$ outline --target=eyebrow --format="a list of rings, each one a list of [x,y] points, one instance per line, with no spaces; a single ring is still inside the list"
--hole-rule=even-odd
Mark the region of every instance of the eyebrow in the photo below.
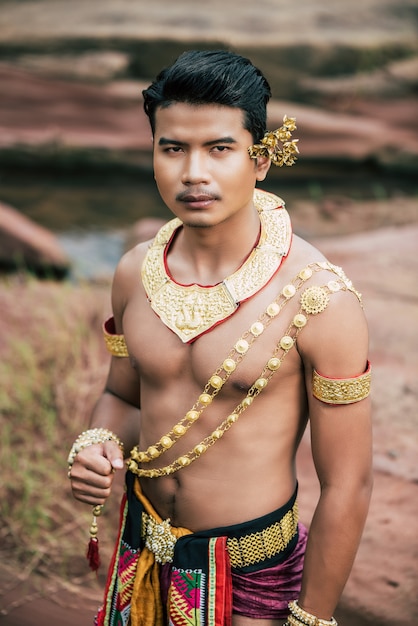
[[[206,148],[207,147],[220,144],[236,144],[237,142],[236,140],[229,136],[224,137],[208,141],[203,144]],[[159,146],[171,145],[180,146],[188,146],[189,143],[163,137],[161,137],[158,142]]]

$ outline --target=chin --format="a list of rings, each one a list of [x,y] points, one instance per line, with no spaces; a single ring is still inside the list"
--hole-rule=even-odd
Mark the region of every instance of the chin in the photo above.
[[[184,225],[185,226],[191,228],[200,228],[204,229],[206,228],[210,228],[215,225],[213,224],[205,222],[207,221],[184,219],[186,220],[182,220]]]
[[[214,215],[207,212],[197,212],[193,213],[187,212],[182,212],[184,213],[178,216],[185,226],[192,228],[209,228],[218,224],[220,220]]]

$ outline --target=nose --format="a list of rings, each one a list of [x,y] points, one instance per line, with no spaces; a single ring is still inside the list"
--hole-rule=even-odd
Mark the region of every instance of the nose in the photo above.
[[[205,184],[209,182],[210,177],[207,160],[204,155],[199,152],[190,152],[184,160],[184,167],[182,175],[182,183],[185,185]]]

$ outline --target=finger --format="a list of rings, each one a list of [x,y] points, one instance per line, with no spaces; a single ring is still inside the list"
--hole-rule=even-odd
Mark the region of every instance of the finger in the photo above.
[[[102,444],[90,446],[79,452],[74,461],[72,469],[72,476],[80,476],[84,474],[86,470],[102,476],[107,476],[112,473],[112,466],[110,462],[106,457],[104,452],[104,448]]]
[[[91,506],[105,505],[107,498],[100,496],[95,496],[94,494],[78,492],[73,491],[74,498],[83,503],[93,505]]]
[[[71,483],[71,487],[74,497],[80,501],[95,504],[103,504],[110,495],[112,481],[108,481],[104,484],[101,484],[97,479],[97,474],[93,479],[89,480],[77,479],[72,479]]]
[[[113,469],[122,469],[124,466],[123,454],[121,449],[117,443],[113,441],[108,441],[103,444],[104,455],[110,463]]]
[[[79,473],[73,472],[70,476],[73,485],[87,486],[86,485],[93,487],[92,488],[104,490],[110,490],[112,485],[114,476],[113,473],[107,474],[105,475],[97,473],[97,471],[91,471],[87,469],[83,468],[83,471]]]

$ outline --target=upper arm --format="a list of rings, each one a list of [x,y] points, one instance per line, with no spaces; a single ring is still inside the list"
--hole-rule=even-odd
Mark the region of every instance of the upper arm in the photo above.
[[[105,388],[105,391],[140,409],[140,385],[138,376],[136,371],[132,366],[129,357],[120,357],[112,356],[108,375]]]
[[[112,304],[112,308],[115,326],[115,332],[118,334],[123,334],[123,317],[126,306],[129,301],[136,286],[138,273],[142,262],[142,258],[140,254],[141,245],[129,251],[122,257],[117,266],[113,277],[111,298]]]
[[[326,310],[310,321],[309,327],[299,347],[304,362],[311,429],[311,443],[314,462],[321,484],[335,484],[343,481],[366,478],[370,474],[371,464],[371,405],[369,397],[354,403],[337,405],[327,404],[312,395],[312,377],[314,369],[322,375],[331,378],[351,378],[362,374],[367,367],[368,351],[368,330],[364,313],[356,297],[351,292],[341,292],[333,296]]]
[[[124,312],[127,304],[132,295],[132,290],[136,287],[138,272],[138,266],[141,262],[140,251],[140,246],[135,249],[131,250],[123,256],[118,265],[115,272],[112,285],[112,306],[114,322],[114,332],[123,338],[124,334],[123,321]],[[139,408],[140,406],[140,389],[138,373],[134,367],[132,359],[128,356],[116,356],[112,355],[106,386],[106,391]]]

